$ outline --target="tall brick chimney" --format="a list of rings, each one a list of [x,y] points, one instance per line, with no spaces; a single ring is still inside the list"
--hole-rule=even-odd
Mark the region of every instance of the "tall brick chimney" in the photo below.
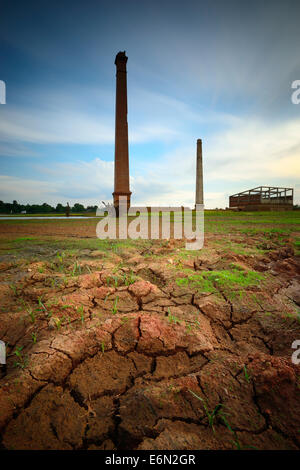
[[[197,143],[197,154],[196,175],[196,198],[195,203],[198,204],[202,204],[204,203],[203,198],[203,173],[202,152],[202,140],[198,138]]]
[[[116,210],[116,214],[119,215],[119,197],[124,195],[127,199],[127,208],[130,208],[130,198],[131,196],[129,180],[129,161],[128,138],[127,107],[127,77],[126,64],[128,59],[124,51],[117,54],[115,59],[116,71],[116,103],[115,126],[115,155],[114,178],[114,190],[113,194],[114,202],[114,206]]]

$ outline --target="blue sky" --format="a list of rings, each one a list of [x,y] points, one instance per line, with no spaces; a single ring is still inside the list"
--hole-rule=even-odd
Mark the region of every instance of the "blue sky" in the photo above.
[[[115,1],[18,1],[1,1],[0,12],[0,79],[5,81],[7,90],[6,105],[0,105],[0,200],[36,203],[80,202],[86,205],[112,200],[113,182],[115,83],[114,57],[119,50],[126,50],[128,57],[128,117],[132,204],[193,205],[195,196],[195,158],[197,137],[203,140],[205,204],[207,208],[226,207],[230,194],[260,185],[294,186],[296,202],[300,203],[300,106],[291,103],[291,82],[300,79],[299,24],[300,4],[296,1],[216,1],[206,2],[190,0]]]

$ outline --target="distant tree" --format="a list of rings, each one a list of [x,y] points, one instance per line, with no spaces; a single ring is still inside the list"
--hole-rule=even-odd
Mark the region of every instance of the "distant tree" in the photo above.
[[[40,212],[44,213],[48,213],[53,212],[55,211],[53,207],[52,207],[48,204],[47,203],[43,203],[42,206],[42,211]]]
[[[81,213],[79,212],[84,212],[85,210],[84,206],[83,205],[79,203],[75,203],[71,210],[73,211],[71,212]]]
[[[2,201],[0,201],[0,213],[4,214],[2,213],[7,214],[9,211],[7,205],[7,204]]]
[[[55,211],[59,213],[64,213],[65,211],[65,207],[60,203],[58,203],[56,207]]]
[[[86,212],[96,212],[97,210],[97,206],[87,206]]]
[[[13,213],[17,213],[20,212],[20,207],[17,201],[15,200],[14,200],[12,205],[12,209],[11,207]]]
[[[59,203],[54,207],[53,207],[47,203],[39,204],[20,204],[15,200],[11,203],[7,203],[0,201],[0,214],[20,213],[25,210],[27,214],[50,213],[65,213],[66,207]],[[83,204],[75,203],[73,207],[71,208],[71,212],[80,213],[87,212],[85,211],[92,212],[96,212],[98,206],[88,206],[86,210]]]

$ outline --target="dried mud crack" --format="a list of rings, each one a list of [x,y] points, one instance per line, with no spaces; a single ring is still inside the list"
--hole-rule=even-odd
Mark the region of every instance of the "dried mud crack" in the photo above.
[[[226,449],[245,448],[268,449],[299,449],[300,445],[300,367],[291,362],[291,343],[300,337],[300,329],[297,292],[300,286],[299,256],[272,252],[256,258],[237,255],[224,261],[212,246],[212,256],[180,257],[182,241],[167,247],[157,244],[146,250],[142,248],[122,256],[112,254],[107,258],[90,250],[85,257],[54,262],[49,259],[20,264],[19,269],[3,261],[0,272],[2,308],[0,315],[0,337],[8,346],[8,374],[0,380],[0,449]],[[275,273],[264,277],[252,267],[260,263]],[[233,288],[228,290],[224,273],[232,273]]]

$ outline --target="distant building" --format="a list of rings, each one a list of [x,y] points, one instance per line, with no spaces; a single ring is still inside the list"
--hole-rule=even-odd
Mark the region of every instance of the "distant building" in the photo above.
[[[293,188],[288,188],[264,186],[261,186],[235,194],[229,197],[229,208],[239,210],[259,211],[270,210],[289,210],[293,209]]]
[[[24,210],[20,212],[22,213],[20,214],[26,214],[27,213],[26,210]]]

